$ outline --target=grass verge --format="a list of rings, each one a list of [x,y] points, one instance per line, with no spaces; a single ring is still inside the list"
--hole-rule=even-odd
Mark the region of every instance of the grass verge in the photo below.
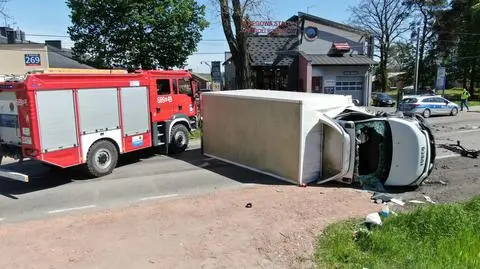
[[[368,232],[361,232],[354,240],[353,233],[359,226],[358,221],[351,220],[330,225],[319,239],[315,256],[318,268],[413,268],[480,268],[480,195],[467,202],[454,204],[446,204],[420,207],[410,212],[390,217],[384,220],[383,226],[374,228]]]

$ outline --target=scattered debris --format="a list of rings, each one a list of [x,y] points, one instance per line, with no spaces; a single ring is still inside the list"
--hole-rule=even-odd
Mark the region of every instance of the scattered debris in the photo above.
[[[477,158],[480,154],[480,150],[473,150],[467,149],[460,145],[460,141],[456,141],[458,142],[455,144],[440,144],[439,147],[446,149],[459,154],[464,157]]]
[[[385,205],[381,210],[380,212],[380,216],[384,217],[388,217],[390,214],[390,210],[388,206],[389,205]]]
[[[476,164],[475,166],[474,164],[474,167],[478,167],[480,166]]]
[[[244,206],[247,208],[251,208],[252,207],[252,203],[248,203]]]
[[[399,199],[394,198],[390,200],[392,201],[390,202],[392,202],[398,205],[403,206],[405,205],[405,202],[404,202]]]
[[[383,185],[380,181],[374,174],[369,174],[371,175],[360,175],[358,178],[364,190],[367,190],[379,192],[385,192],[384,186]]]
[[[436,204],[436,202],[435,202],[428,196],[424,195],[425,200],[428,202],[433,203],[431,204]]]
[[[442,180],[425,180],[424,183],[427,184],[434,184],[447,185],[448,183]]]
[[[371,198],[371,199],[376,201],[379,200],[384,201],[382,202],[387,202],[391,201],[392,197],[386,194],[382,193],[375,193]]]
[[[365,220],[364,223],[368,224],[372,225],[370,224],[378,225],[382,225],[382,221],[378,212],[376,212],[367,215]]]
[[[441,168],[444,169],[449,169],[451,168],[447,165],[442,165]]]
[[[410,200],[409,203],[420,204],[425,204],[425,202],[417,200]]]

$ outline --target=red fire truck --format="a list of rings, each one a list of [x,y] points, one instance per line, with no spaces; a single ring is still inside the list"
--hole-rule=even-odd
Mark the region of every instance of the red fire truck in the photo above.
[[[189,72],[181,70],[158,70],[121,74],[58,74],[48,73],[27,75],[23,80],[12,82],[0,82],[0,155],[22,160],[25,158],[37,160],[61,168],[84,165],[90,176],[97,177],[109,174],[116,167],[118,155],[151,147],[164,147],[166,152],[181,153],[187,148],[189,140],[189,132],[196,128],[197,107],[195,103],[196,84]],[[28,176],[1,170],[1,176],[28,182]]]

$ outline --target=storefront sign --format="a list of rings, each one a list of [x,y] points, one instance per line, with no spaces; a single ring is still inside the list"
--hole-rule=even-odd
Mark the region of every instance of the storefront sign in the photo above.
[[[357,71],[345,71],[343,72],[344,76],[356,76],[360,73]]]
[[[39,66],[41,65],[41,61],[40,54],[26,54],[24,55],[25,65],[28,66]]]

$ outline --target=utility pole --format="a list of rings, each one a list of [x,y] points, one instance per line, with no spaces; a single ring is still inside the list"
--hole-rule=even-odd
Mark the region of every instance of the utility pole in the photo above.
[[[420,27],[418,27],[416,33],[416,57],[415,74],[415,86],[414,84],[415,95],[416,95],[418,91],[418,87],[419,65],[419,50],[420,32]]]

